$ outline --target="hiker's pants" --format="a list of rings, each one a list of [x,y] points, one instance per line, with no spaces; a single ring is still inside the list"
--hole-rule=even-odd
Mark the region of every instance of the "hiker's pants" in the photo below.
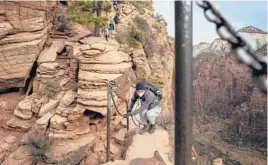
[[[160,115],[161,111],[161,105],[159,106],[157,106],[149,110],[145,110],[140,112],[139,115],[140,113],[140,118],[143,124],[143,125],[154,124],[155,124],[156,118]]]

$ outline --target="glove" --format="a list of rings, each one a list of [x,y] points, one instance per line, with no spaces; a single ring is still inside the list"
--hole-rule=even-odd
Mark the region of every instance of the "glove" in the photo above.
[[[127,112],[127,113],[123,115],[123,118],[127,118],[127,117],[131,116],[131,112]]]

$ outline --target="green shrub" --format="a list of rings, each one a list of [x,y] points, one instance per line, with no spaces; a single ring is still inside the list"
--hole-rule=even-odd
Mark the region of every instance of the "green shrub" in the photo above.
[[[108,18],[107,18],[101,14],[102,11],[109,12],[111,11],[112,6],[109,2],[101,1],[93,0],[95,1],[76,1],[72,2],[68,9],[67,8],[68,19],[72,21],[76,22],[83,25],[86,25],[94,23],[95,27],[94,30],[94,34],[95,36],[99,36],[99,29],[105,26],[105,25],[108,20]]]
[[[152,1],[145,1],[144,4],[146,8],[150,10],[154,8],[153,7]]]
[[[46,96],[49,98],[54,99],[60,91],[60,87],[58,83],[58,82],[52,80],[48,80],[44,82],[44,87]]]
[[[144,38],[142,33],[139,29],[134,26],[131,26],[129,30],[128,36],[127,36],[126,40],[129,46],[136,48],[142,43],[144,42]]]
[[[111,12],[112,5],[109,3],[104,3],[103,6],[103,10],[106,12]]]
[[[158,43],[157,42],[156,38],[153,34],[151,28],[145,19],[139,16],[136,16],[134,19],[134,21],[139,30],[142,31],[144,37],[143,48],[147,58],[150,59],[153,57],[156,52],[159,52],[159,47],[160,47]]]
[[[158,22],[160,22],[165,19],[163,17],[161,14],[157,13],[156,13],[155,18],[157,21]]]
[[[31,153],[32,159],[34,164],[38,164],[36,163],[44,161],[47,159],[46,153],[52,145],[53,142],[52,141],[47,138],[49,137],[39,135],[37,134],[32,134],[28,139],[27,143],[31,149]]]

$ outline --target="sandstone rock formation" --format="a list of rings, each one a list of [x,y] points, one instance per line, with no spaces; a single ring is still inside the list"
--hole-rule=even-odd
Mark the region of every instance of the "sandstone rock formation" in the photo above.
[[[46,40],[48,36],[48,31],[50,30],[53,13],[56,2],[45,2],[41,3],[37,2],[1,2],[0,5],[1,10],[0,25],[0,60],[1,64],[0,85],[0,91],[6,90],[10,88],[19,87],[24,87],[26,79],[29,74],[34,62],[38,56],[41,51]]]

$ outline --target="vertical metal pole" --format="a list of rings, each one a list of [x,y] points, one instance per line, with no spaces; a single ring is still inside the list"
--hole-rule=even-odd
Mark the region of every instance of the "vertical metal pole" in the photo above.
[[[129,130],[129,117],[126,118],[127,122],[127,130]],[[126,102],[126,111],[129,111],[128,110],[128,102]],[[127,113],[128,112],[126,112],[126,113]]]
[[[108,82],[107,97],[107,150],[106,161],[108,162],[110,158],[110,118],[111,114],[110,116],[111,99],[111,91],[110,82]]]
[[[192,134],[192,86],[192,1],[175,1],[175,93],[175,142],[175,165],[192,165],[191,158]]]

